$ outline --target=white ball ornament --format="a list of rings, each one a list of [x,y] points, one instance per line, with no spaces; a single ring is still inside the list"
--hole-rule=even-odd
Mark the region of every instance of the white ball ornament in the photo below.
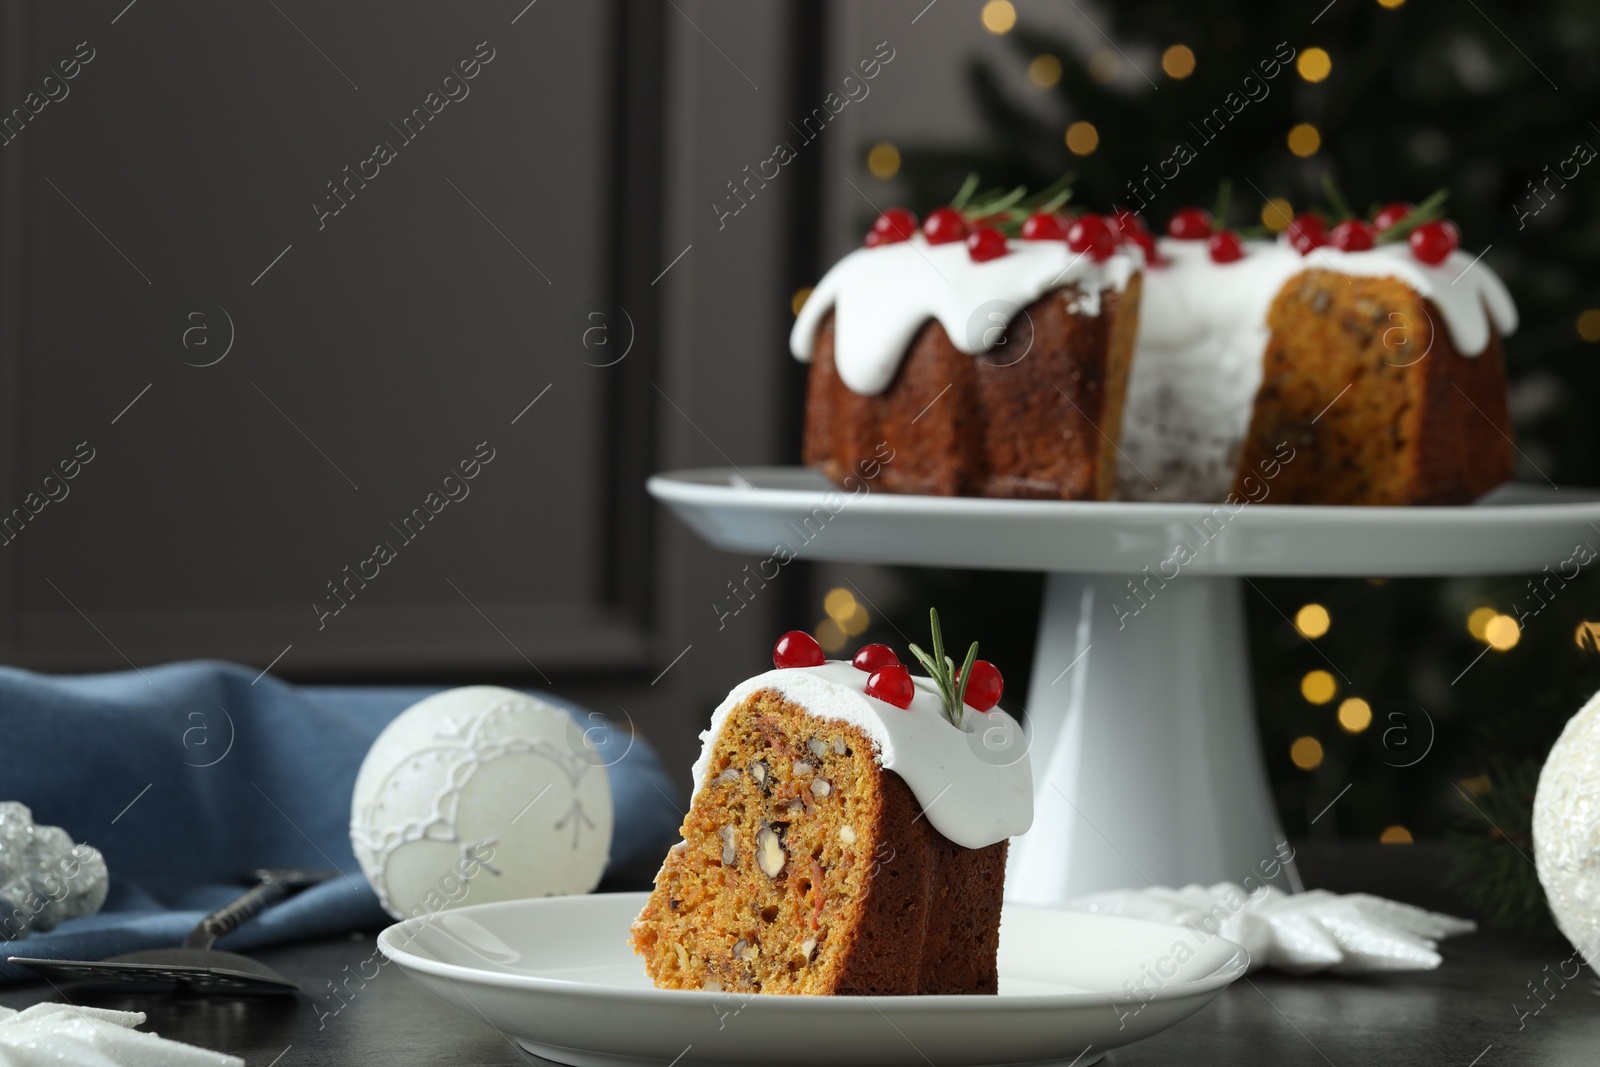
[[[1540,775],[1534,803],[1532,824],[1535,864],[1552,914],[1559,928],[1595,971],[1600,974],[1600,694],[1596,694],[1567,724],[1550,753]]]
[[[477,686],[448,690],[419,701],[389,724],[372,745],[357,775],[352,802],[350,834],[355,855],[386,911],[401,919],[473,903],[589,892],[598,884],[608,859],[614,819],[607,770],[584,731],[565,710],[528,695],[499,687]]]

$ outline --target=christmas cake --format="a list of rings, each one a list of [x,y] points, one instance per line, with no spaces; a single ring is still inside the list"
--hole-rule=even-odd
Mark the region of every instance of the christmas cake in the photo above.
[[[670,850],[630,939],[658,988],[825,995],[990,994],[997,992],[996,958],[1007,839],[1028,829],[1032,816],[1031,774],[1019,726],[996,705],[1003,685],[998,671],[971,651],[960,668],[943,653],[936,620],[932,655],[911,647],[933,677],[914,677],[886,645],[867,645],[851,661],[826,661],[814,638],[797,631],[784,635],[773,652],[776,668],[737,686],[714,712],[694,774],[696,790],[682,827],[683,840]]]
[[[895,452],[878,484],[890,491],[1002,497],[1396,505],[1466,503],[1511,477],[1513,452],[1501,337],[1516,328],[1516,309],[1503,284],[1482,260],[1459,249],[1459,232],[1440,213],[1442,197],[1417,205],[1389,204],[1371,220],[1298,215],[1275,240],[1246,238],[1193,207],[1177,212],[1158,241],[1135,214],[1062,216],[1053,203],[1026,214],[1014,203],[938,208],[922,224],[899,208],[881,215],[866,243],[830,270],[799,312],[790,340],[796,358],[811,361],[804,458],[836,481],[886,443]]]

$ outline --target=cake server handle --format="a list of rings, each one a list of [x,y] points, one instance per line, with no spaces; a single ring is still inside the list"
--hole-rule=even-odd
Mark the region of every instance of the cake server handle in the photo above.
[[[243,894],[203,918],[186,939],[183,948],[209,950],[216,941],[275,903],[301,888],[325,880],[332,872],[285,869],[263,869],[255,872],[258,882]]]

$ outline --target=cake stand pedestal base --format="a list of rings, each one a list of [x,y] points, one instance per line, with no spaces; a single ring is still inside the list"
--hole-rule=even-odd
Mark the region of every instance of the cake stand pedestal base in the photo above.
[[[1026,716],[1035,790],[1035,819],[1028,833],[1011,841],[1006,899],[1048,906],[1085,893],[1132,886],[1179,886],[1192,882],[1268,883],[1297,892],[1301,887],[1271,802],[1253,715],[1240,578],[1183,574],[1165,582],[1150,576],[1056,573],[1049,575]]]

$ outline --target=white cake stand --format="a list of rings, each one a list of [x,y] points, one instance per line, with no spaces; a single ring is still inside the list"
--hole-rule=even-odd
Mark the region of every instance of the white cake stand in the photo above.
[[[1277,863],[1282,836],[1268,789],[1254,718],[1241,593],[1244,575],[1406,576],[1536,572],[1570,558],[1577,543],[1600,540],[1600,494],[1508,485],[1473,506],[1400,508],[1087,502],[1016,501],[840,492],[812,471],[799,468],[696,469],[654,476],[648,489],[708,542],[724,550],[770,555],[779,544],[806,558],[891,564],[1037,570],[1049,572],[1028,706],[1036,811],[1032,830],[1012,843],[1006,898],[1041,905],[1108,888],[1254,880],[1300,889],[1294,865]],[[1174,574],[1173,561],[1182,542],[1193,554]]]

